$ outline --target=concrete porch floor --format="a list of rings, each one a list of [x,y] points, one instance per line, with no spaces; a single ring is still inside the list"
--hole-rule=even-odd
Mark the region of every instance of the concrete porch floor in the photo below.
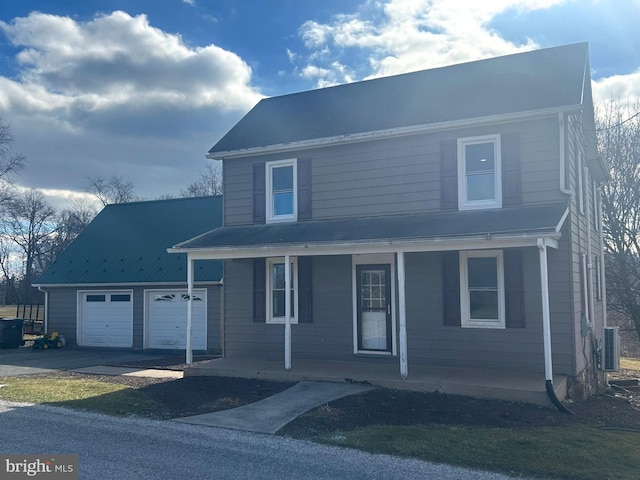
[[[250,378],[285,381],[299,381],[306,380],[340,382],[366,382],[379,387],[428,392],[463,395],[472,397],[527,402],[554,408],[546,392],[544,375],[539,374],[466,368],[409,366],[407,379],[401,379],[398,365],[357,362],[340,362],[292,359],[292,368],[287,371],[284,367],[284,362],[235,358],[221,358],[189,367],[184,372],[185,376],[216,376]],[[562,401],[567,393],[567,377],[558,375],[554,377],[553,382],[557,397]]]

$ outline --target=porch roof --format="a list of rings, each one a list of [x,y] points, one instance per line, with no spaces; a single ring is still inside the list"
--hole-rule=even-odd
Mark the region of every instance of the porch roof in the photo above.
[[[238,258],[240,252],[245,251],[247,255],[257,255],[261,251],[268,255],[287,249],[305,249],[307,255],[318,254],[313,249],[328,247],[340,253],[335,247],[374,245],[393,245],[398,248],[419,243],[455,244],[460,241],[469,240],[526,239],[534,246],[537,237],[557,239],[568,210],[567,203],[496,209],[446,212],[299,222],[221,227],[176,245],[168,251],[173,253],[184,252],[197,255],[208,252],[218,258]],[[485,249],[498,245],[486,244]]]

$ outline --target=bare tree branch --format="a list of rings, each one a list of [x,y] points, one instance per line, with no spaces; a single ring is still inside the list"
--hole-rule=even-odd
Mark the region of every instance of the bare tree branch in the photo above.
[[[222,171],[219,164],[208,163],[204,172],[201,172],[200,177],[180,192],[181,197],[195,197],[215,195],[221,195],[223,192],[223,180]]]
[[[623,105],[617,102],[610,102],[597,118],[597,135],[599,151],[609,167],[611,179],[602,189],[603,234],[606,259],[608,307],[627,316],[633,321],[640,336],[640,116],[629,114],[638,111],[639,105]]]
[[[89,184],[87,188],[88,192],[93,194],[104,206],[111,204],[119,204],[133,201],[137,198],[134,193],[135,187],[133,183],[126,181],[120,176],[113,176],[108,179],[98,176],[88,178]]]

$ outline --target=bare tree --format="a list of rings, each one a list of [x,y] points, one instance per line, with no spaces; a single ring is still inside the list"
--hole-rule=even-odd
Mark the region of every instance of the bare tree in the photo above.
[[[15,152],[13,148],[13,137],[10,126],[0,117],[0,205],[10,199],[13,193],[11,187],[11,180],[12,174],[19,172],[24,167],[25,159],[24,155]]]
[[[30,303],[32,299],[31,286],[37,273],[36,267],[38,263],[37,259],[48,254],[48,250],[51,246],[50,238],[56,230],[55,211],[52,206],[47,203],[42,193],[36,190],[30,190],[11,199],[6,205],[4,219],[4,235],[13,243],[18,246],[24,259],[22,303]]]
[[[108,179],[98,176],[88,178],[89,182],[87,189],[88,192],[93,194],[104,206],[111,204],[116,204],[130,202],[136,199],[134,192],[135,187],[133,183],[124,180],[122,176],[113,176]]]
[[[610,102],[602,113],[598,115],[597,136],[599,151],[609,167],[611,179],[602,189],[603,230],[606,259],[608,306],[613,311],[619,312],[631,319],[640,337],[640,114],[640,104],[624,106],[618,102]]]
[[[201,172],[200,177],[180,192],[181,197],[196,197],[214,195],[219,195],[223,193],[223,180],[222,171],[219,164],[208,163],[205,171]]]
[[[63,210],[56,214],[54,219],[55,225],[55,229],[48,239],[48,245],[43,245],[41,252],[37,259],[37,263],[39,270],[43,271],[77,238],[93,219],[97,213],[93,205],[79,200],[75,200],[70,207]]]

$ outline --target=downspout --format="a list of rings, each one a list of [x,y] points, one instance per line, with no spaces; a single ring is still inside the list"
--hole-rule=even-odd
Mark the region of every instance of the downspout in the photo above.
[[[397,254],[398,273],[397,271],[398,281],[399,322],[399,343],[400,371],[402,379],[406,379],[408,375],[407,348],[406,314],[406,303],[405,280],[405,261],[404,252],[400,251]]]
[[[543,327],[543,340],[545,367],[545,385],[546,391],[551,401],[558,410],[564,413],[572,413],[557,397],[553,385],[552,353],[551,348],[550,317],[548,280],[547,257],[547,248],[544,239],[538,237],[537,244],[539,251],[541,286],[542,307]]]
[[[187,310],[186,355],[186,364],[191,365],[193,360],[192,343],[192,317],[193,307],[192,309],[193,301],[193,261],[187,253],[188,300],[187,305]]]
[[[559,131],[559,180],[560,192],[569,196],[573,196],[573,192],[566,188],[567,180],[565,177],[566,149],[566,143],[565,114],[561,111],[558,115]]]
[[[44,309],[43,328],[43,332],[47,332],[48,330],[48,290],[47,290],[41,286],[38,286],[38,290],[42,292],[44,292],[45,296],[44,302]]]
[[[291,292],[291,275],[290,256],[287,254],[284,261],[285,267],[285,329],[284,333],[285,339],[285,370],[291,370]]]
[[[593,277],[592,239],[592,227],[591,216],[593,212],[591,212],[590,207],[595,205],[595,201],[592,202],[591,193],[591,188],[587,188],[586,204],[587,228],[587,254],[588,256],[586,264],[588,277],[588,297],[587,307],[589,310],[588,320],[592,327],[595,326],[595,309]],[[589,169],[585,167],[586,180],[589,182]],[[593,180],[591,183],[591,187],[593,187]]]

